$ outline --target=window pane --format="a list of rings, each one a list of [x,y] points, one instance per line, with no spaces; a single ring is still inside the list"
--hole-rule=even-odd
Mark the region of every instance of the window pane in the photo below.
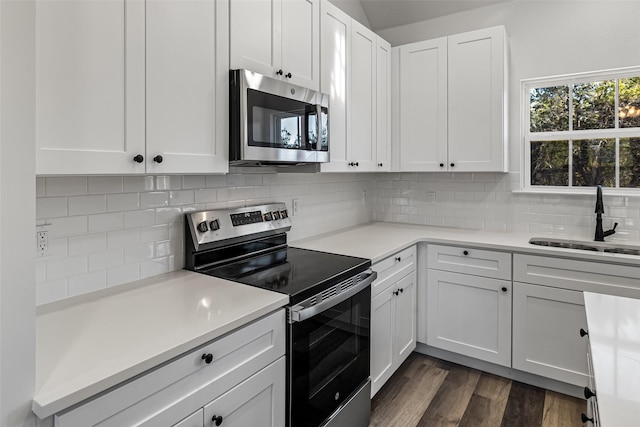
[[[620,187],[632,188],[636,188],[640,187],[640,138],[620,138]]]
[[[530,90],[530,132],[565,131],[569,129],[568,96],[569,91],[567,86],[555,86],[557,87],[535,88]]]
[[[531,185],[560,186],[568,186],[568,141],[531,141]]]
[[[621,79],[619,81],[619,127],[623,128],[636,127],[640,127],[640,77],[633,77],[635,78]]]
[[[614,113],[615,105],[615,84],[611,79],[606,81],[583,83],[573,85],[573,94],[572,98],[574,111],[573,118],[573,130],[598,129],[609,129],[615,127],[615,117]]]
[[[606,187],[615,187],[615,139],[591,139],[587,140],[573,140],[573,186],[595,186],[600,184]]]

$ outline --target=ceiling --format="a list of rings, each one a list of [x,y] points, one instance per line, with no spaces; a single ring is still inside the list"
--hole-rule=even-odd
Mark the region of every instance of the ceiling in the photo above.
[[[467,0],[463,1],[455,0],[359,0],[366,16],[373,31],[378,31],[384,29],[431,19],[467,10],[503,2],[509,0]]]

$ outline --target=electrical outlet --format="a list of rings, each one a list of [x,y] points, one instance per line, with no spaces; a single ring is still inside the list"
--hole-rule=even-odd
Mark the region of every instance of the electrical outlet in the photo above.
[[[426,204],[429,205],[435,205],[436,203],[436,193],[434,192],[427,192],[426,195]]]
[[[36,236],[36,249],[39,256],[45,256],[49,255],[48,240],[48,231],[43,230],[41,231],[37,231]]]
[[[298,214],[298,205],[299,199],[295,198],[293,199],[292,200],[292,216],[294,216]]]

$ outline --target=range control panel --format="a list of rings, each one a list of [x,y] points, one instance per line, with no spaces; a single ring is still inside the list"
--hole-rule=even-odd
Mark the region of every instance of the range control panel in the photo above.
[[[186,214],[186,220],[196,248],[204,244],[230,239],[268,231],[286,232],[290,229],[291,223],[285,203],[272,203],[268,204],[223,210],[199,211]]]

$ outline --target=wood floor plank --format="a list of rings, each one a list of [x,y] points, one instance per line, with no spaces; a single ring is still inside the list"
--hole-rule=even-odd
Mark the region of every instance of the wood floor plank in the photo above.
[[[545,394],[545,399],[542,424],[543,427],[572,427],[581,425],[581,413],[586,413],[587,408],[587,404],[584,400],[547,390]]]
[[[450,370],[445,380],[423,415],[420,419],[417,425],[427,427],[452,426],[456,426],[460,423],[479,380],[481,372],[476,370],[455,365]],[[435,363],[434,367],[439,364]]]
[[[544,405],[545,391],[540,388],[513,381],[509,395],[502,422],[500,427],[520,427],[524,426],[531,427],[538,427],[542,425],[542,418]]]
[[[387,390],[387,384],[382,388],[378,394],[385,393],[378,401],[374,403],[374,409],[370,422],[370,427],[385,426],[396,426],[411,427],[415,426],[439,389],[442,383],[448,375],[448,371],[438,368],[431,362],[417,367],[411,376],[397,375],[402,379],[391,385],[392,390]]]
[[[504,414],[511,388],[511,380],[486,373],[482,373],[480,378],[460,423],[460,427],[494,427],[500,425]]]

